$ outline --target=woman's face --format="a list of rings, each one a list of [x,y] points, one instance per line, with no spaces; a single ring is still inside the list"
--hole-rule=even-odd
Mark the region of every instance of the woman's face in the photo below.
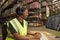
[[[26,9],[23,13],[23,16],[25,19],[28,15],[28,9]]]

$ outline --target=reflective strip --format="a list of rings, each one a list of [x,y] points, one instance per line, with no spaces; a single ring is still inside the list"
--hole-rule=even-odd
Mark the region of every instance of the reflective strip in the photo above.
[[[19,29],[15,21],[13,19],[12,22],[18,30],[19,35],[20,34]]]
[[[12,26],[16,31],[17,32],[19,31],[17,30],[15,25],[14,25],[12,21],[10,21],[10,22]]]
[[[14,19],[17,24],[17,26],[21,29],[24,29],[24,27],[22,27],[21,23],[17,20],[19,19],[14,18],[16,19]],[[19,26],[20,26],[21,27],[19,27]]]
[[[18,30],[19,35],[20,33],[19,29],[15,21],[13,19],[12,21]]]

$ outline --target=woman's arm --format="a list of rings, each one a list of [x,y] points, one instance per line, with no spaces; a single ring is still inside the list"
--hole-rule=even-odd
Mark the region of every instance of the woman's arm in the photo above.
[[[13,33],[14,36],[16,40],[29,40],[29,37],[25,36],[22,36],[17,33]]]
[[[28,32],[28,35],[31,35],[35,37],[33,38],[40,38],[41,36],[40,32],[30,32],[32,31]]]

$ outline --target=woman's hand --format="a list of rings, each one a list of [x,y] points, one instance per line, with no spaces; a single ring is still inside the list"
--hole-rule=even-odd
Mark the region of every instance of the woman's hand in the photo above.
[[[39,39],[28,39],[31,40],[41,40]]]
[[[29,37],[29,40],[40,40],[34,37],[36,36],[31,35],[26,36]]]
[[[41,35],[39,32],[36,32],[34,36],[35,38],[40,39]]]
[[[27,35],[28,38],[32,39],[36,38],[32,35]]]

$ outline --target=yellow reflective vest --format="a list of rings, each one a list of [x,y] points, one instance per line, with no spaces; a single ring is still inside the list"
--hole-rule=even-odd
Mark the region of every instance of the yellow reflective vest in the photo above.
[[[13,35],[13,33],[12,35],[9,29],[9,24],[10,23],[12,26],[16,31],[18,33],[22,36],[26,36],[27,34],[27,21],[23,20],[24,25],[23,23],[24,28],[23,26],[22,28],[22,26],[18,20],[17,19],[17,18],[12,19],[14,20],[9,21],[9,23],[8,23],[7,21],[7,27],[8,25],[7,30],[8,34],[6,38],[6,40],[16,40]]]

